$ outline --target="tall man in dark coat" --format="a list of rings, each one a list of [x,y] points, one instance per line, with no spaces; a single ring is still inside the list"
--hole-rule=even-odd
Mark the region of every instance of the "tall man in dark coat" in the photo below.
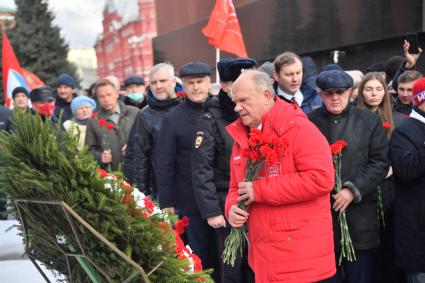
[[[219,259],[215,249],[214,231],[201,216],[199,209],[196,202],[192,186],[191,153],[196,144],[195,140],[196,132],[196,122],[202,113],[204,103],[209,97],[210,78],[211,68],[208,64],[202,62],[194,61],[183,66],[180,70],[180,74],[186,94],[185,101],[163,116],[162,126],[160,131],[157,166],[158,197],[160,206],[163,210],[177,213],[180,217],[185,216],[189,217],[190,224],[185,231],[190,247],[201,259],[204,268],[217,268]]]
[[[180,99],[176,97],[176,93],[182,91],[182,86],[176,82],[174,67],[167,63],[161,63],[156,65],[150,70],[149,75],[150,87],[147,93],[147,106],[137,114],[135,121],[131,130],[127,148],[127,152],[124,163],[124,174],[128,181],[136,186],[142,192],[148,195],[157,195],[156,169],[157,154],[157,147],[161,148],[161,144],[158,144],[159,134],[162,122],[162,117],[180,103]]]
[[[415,83],[413,87],[413,101],[414,107],[410,115],[410,119],[406,119],[402,125],[394,130],[390,143],[390,157],[395,179],[394,226],[395,250],[395,265],[405,271],[406,283],[425,283],[425,77]]]
[[[388,141],[380,120],[378,116],[370,111],[358,108],[349,103],[350,89],[353,83],[352,78],[342,70],[331,70],[320,73],[316,81],[317,86],[321,89],[320,95],[324,105],[320,108],[309,114],[309,118],[320,130],[331,145],[338,140],[344,140],[349,145],[342,151],[342,167],[341,171],[342,185],[342,190],[332,196],[333,204],[333,213],[335,248],[339,258],[340,244],[340,230],[338,220],[339,212],[345,210],[350,234],[355,251],[356,260],[352,262],[343,260],[342,267],[346,276],[346,283],[374,283],[375,260],[374,249],[380,244],[377,208],[377,188],[384,180],[389,170],[388,149]],[[336,276],[341,274],[341,267]]]
[[[226,221],[224,215],[224,205],[229,186],[230,176],[230,159],[232,148],[234,142],[226,130],[225,127],[237,119],[240,116],[234,111],[235,103],[231,101],[230,95],[230,91],[234,81],[240,76],[241,70],[254,68],[256,64],[255,60],[247,58],[230,58],[221,60],[217,65],[221,83],[221,88],[218,95],[205,103],[205,111],[197,123],[196,141],[195,148],[192,152],[191,162],[192,170],[192,183],[196,199],[202,218],[207,220],[209,226],[215,229],[219,255],[222,255],[224,248],[224,241],[230,232],[230,226]],[[227,265],[221,264],[221,282],[253,282],[253,277],[251,281],[247,281],[247,277],[249,268],[246,261],[242,264],[242,259],[239,258],[234,267]]]

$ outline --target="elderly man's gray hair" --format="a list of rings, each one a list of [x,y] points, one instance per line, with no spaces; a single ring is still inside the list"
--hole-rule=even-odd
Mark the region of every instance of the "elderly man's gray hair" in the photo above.
[[[259,71],[255,71],[252,77],[253,80],[257,86],[258,89],[262,91],[265,90],[270,90],[270,91],[273,95],[275,94],[273,86],[271,81],[269,77],[266,73]]]
[[[175,76],[175,71],[173,65],[169,63],[160,63],[156,65],[152,67],[152,68],[149,72],[149,76],[151,76],[153,75],[161,69],[165,69],[170,75],[173,79]]]

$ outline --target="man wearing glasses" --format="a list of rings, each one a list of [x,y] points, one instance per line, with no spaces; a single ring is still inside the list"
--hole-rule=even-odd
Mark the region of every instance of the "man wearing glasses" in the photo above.
[[[378,187],[383,181],[389,169],[388,150],[388,142],[381,121],[377,115],[371,111],[358,108],[349,103],[350,90],[353,83],[352,78],[340,69],[321,72],[316,81],[317,86],[321,89],[320,96],[323,102],[323,106],[309,114],[309,118],[319,129],[331,145],[338,140],[344,140],[348,145],[342,152],[341,178],[343,187],[341,191],[331,196],[335,243],[335,251],[338,259],[340,251],[340,227],[338,223],[339,211],[346,211],[348,227],[355,252],[356,260],[351,262],[344,259],[338,270],[333,282],[340,282],[343,273],[346,281],[359,283],[374,282],[375,260],[375,248],[380,245],[377,206]]]

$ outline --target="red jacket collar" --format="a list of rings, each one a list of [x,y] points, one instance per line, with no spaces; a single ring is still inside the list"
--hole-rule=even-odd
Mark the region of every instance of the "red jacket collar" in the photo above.
[[[279,99],[275,99],[275,103],[267,115],[267,118],[263,127],[263,132],[274,132],[278,135],[281,136],[287,131],[295,125],[294,118],[298,116],[307,119],[305,115],[299,107],[295,107],[291,104],[285,102]],[[248,139],[249,127],[245,126],[242,122],[241,118],[238,118],[237,120],[226,127],[226,129],[230,135],[238,145],[242,148],[249,148]]]

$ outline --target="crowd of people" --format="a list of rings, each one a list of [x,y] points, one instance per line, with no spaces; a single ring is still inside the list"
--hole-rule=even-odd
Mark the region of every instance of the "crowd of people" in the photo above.
[[[409,54],[409,42],[403,44],[404,57],[394,56],[384,64],[373,64],[366,73],[344,70],[338,64],[329,64],[319,73],[312,59],[287,51],[260,66],[252,58],[226,58],[217,63],[221,89],[215,94],[211,82],[211,65],[194,60],[181,67],[177,76],[171,63],[159,63],[151,69],[147,78],[133,76],[126,79],[123,85],[113,76],[99,79],[85,95],[77,94],[76,80],[68,74],[59,75],[53,88],[41,87],[29,91],[21,86],[13,90],[13,112],[0,106],[0,130],[14,131],[11,119],[14,111],[29,111],[37,113],[78,136],[78,151],[87,146],[101,168],[111,171],[122,171],[126,179],[146,195],[157,201],[163,210],[189,219],[190,224],[185,233],[185,240],[201,259],[204,268],[212,268],[215,282],[346,282],[350,283],[389,282],[425,283],[425,79],[415,67],[421,53]],[[283,154],[274,162],[266,162],[253,181],[246,181],[246,152],[251,142],[250,129],[258,129],[273,139],[284,139],[286,146]],[[233,266],[223,263],[222,256],[225,240],[231,228],[246,226],[249,242]],[[339,260],[341,251],[341,232],[338,220],[341,211],[345,211],[348,227],[355,253],[355,260]],[[341,140],[347,144],[342,153],[341,170],[342,190],[334,192],[335,172],[329,145]],[[243,201],[250,209],[244,210],[237,206]]]

